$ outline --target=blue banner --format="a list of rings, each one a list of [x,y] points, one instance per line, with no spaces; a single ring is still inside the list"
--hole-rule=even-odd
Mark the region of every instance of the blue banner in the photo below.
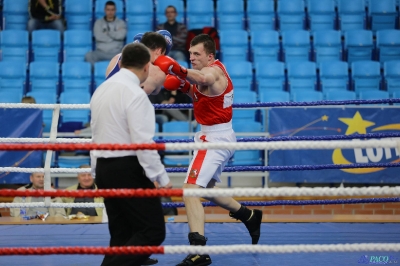
[[[269,131],[271,137],[284,136],[311,136],[364,134],[369,133],[398,133],[400,129],[400,113],[398,108],[364,107],[341,107],[337,108],[272,108],[269,112]],[[398,149],[369,148],[365,149],[305,150],[269,151],[269,165],[273,166],[302,165],[341,164],[368,163],[381,163],[400,162]],[[400,183],[399,168],[360,168],[358,169],[343,169],[327,170],[270,172],[270,182],[318,183],[367,183],[371,184],[388,183]]]
[[[5,138],[33,138],[42,137],[43,124],[42,111],[38,109],[0,109],[0,137]],[[42,156],[43,152],[39,151],[0,151],[0,167],[18,167],[31,168],[42,167]],[[14,173],[0,172],[0,182],[3,184],[26,184],[30,182],[29,179],[30,174],[24,173]]]

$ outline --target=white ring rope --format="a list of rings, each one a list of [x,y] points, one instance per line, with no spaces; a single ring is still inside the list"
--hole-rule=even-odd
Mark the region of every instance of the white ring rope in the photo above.
[[[379,196],[400,195],[400,186],[392,187],[385,186],[383,187],[340,187],[336,188],[320,187],[309,188],[305,187],[297,188],[286,187],[272,188],[237,188],[205,189],[183,189],[183,197],[201,197],[205,198],[212,197],[277,197],[312,196]],[[13,206],[12,204],[8,206]]]
[[[57,105],[61,109],[90,109],[90,104],[35,104],[17,103],[0,103],[0,108],[17,108],[36,109],[54,109]]]
[[[396,243],[358,243],[356,244],[320,244],[280,245],[231,245],[225,246],[221,245],[205,246],[164,246],[164,254],[177,254],[181,253],[190,254],[222,254],[245,253],[289,253],[312,252],[352,252],[375,251],[385,251],[400,252],[400,244]]]
[[[92,140],[87,138],[58,138],[53,142],[48,138],[0,138],[0,143],[92,143]]]
[[[56,208],[72,208],[76,207],[89,208],[104,208],[104,204],[102,203],[54,203],[50,203],[50,206],[46,206],[44,202],[34,202],[30,203],[24,202],[26,203],[0,203],[0,208],[35,208],[42,207],[49,208],[47,207]]]

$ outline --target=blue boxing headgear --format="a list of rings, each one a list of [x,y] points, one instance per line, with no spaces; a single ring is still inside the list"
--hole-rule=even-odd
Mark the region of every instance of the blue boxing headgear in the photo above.
[[[172,37],[169,31],[165,30],[160,30],[156,32],[164,36],[165,39],[167,43],[167,47],[166,50],[165,55],[169,55],[168,54],[172,48],[173,44],[172,39]]]
[[[140,43],[141,40],[143,35],[145,35],[143,33],[139,33],[135,35],[133,39],[133,43]]]

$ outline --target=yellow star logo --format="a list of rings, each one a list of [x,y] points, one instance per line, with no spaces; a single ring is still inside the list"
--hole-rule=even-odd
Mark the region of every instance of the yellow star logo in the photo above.
[[[321,117],[321,120],[324,121],[328,121],[328,118],[330,118],[326,115],[325,115]]]
[[[367,133],[365,129],[372,126],[376,124],[375,123],[370,121],[364,120],[363,119],[359,112],[357,111],[353,118],[340,118],[338,119],[347,125],[348,125],[347,131],[346,131],[345,135],[350,135],[354,133],[365,134]]]

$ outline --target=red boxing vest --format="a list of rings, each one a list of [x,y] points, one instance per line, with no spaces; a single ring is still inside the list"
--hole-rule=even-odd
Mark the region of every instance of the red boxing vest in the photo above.
[[[202,93],[198,90],[197,85],[193,85],[193,102],[195,119],[199,124],[208,126],[230,122],[232,119],[233,88],[232,82],[226,70],[224,65],[217,59],[215,62],[209,65],[210,67],[215,66],[219,67],[223,72],[227,80],[227,86],[224,91],[219,95],[212,96],[206,95]]]

